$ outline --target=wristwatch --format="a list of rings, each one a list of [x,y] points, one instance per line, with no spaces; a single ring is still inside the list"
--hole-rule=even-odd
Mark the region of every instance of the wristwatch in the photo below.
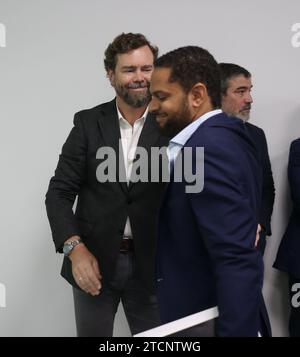
[[[71,252],[74,248],[76,246],[81,243],[82,243],[82,241],[79,237],[79,239],[75,239],[64,244],[63,248],[63,252],[65,256],[69,256]]]

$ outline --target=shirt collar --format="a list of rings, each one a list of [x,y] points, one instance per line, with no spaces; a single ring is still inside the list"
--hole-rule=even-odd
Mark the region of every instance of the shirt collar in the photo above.
[[[204,114],[190,124],[181,131],[174,137],[170,140],[170,143],[177,145],[184,146],[189,139],[196,130],[202,124],[208,119],[211,117],[216,115],[222,113],[222,109],[217,109],[208,112]]]
[[[148,114],[149,108],[148,106],[142,116],[138,119],[136,120],[141,120],[142,122],[146,122],[145,121]],[[126,121],[125,117],[124,119],[117,105],[116,103],[116,107],[119,121],[121,120],[125,120]]]

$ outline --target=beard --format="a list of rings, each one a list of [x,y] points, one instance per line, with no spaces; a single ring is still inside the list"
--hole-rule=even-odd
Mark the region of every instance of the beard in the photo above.
[[[245,122],[249,121],[250,117],[250,113],[239,113],[235,115],[231,115],[234,116],[240,119]]]
[[[245,122],[249,121],[250,117],[250,115],[251,105],[245,105],[247,106],[243,107],[241,111],[235,115],[238,118],[244,121]],[[242,111],[246,110],[249,112],[244,112]]]
[[[175,136],[187,126],[192,122],[192,115],[189,109],[188,105],[186,101],[184,101],[180,109],[177,113],[174,113],[167,117],[166,116],[167,120],[163,123],[159,124],[162,135],[167,137],[171,139]],[[159,115],[159,113],[156,114]]]
[[[149,91],[150,83],[147,81],[143,82],[137,82],[125,85],[122,85],[117,83],[116,82],[114,87],[116,91],[120,98],[122,98],[125,103],[135,108],[139,108],[148,105],[151,99],[150,89]],[[129,90],[131,89],[135,89],[137,88],[145,88],[145,91],[138,92],[134,93]]]

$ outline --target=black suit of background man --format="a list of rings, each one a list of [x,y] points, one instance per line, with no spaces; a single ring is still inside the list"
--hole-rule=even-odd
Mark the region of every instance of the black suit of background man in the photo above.
[[[252,86],[251,73],[244,68],[238,65],[230,63],[220,63],[221,77],[222,105],[222,110],[230,116],[233,116],[243,120],[245,129],[248,133],[254,144],[257,150],[258,158],[261,163],[260,167],[263,175],[261,204],[257,234],[256,245],[260,252],[264,254],[266,243],[266,236],[272,235],[271,226],[271,219],[275,196],[275,190],[272,172],[267,143],[264,131],[260,128],[248,122],[250,115],[251,105],[253,101],[251,93]]]

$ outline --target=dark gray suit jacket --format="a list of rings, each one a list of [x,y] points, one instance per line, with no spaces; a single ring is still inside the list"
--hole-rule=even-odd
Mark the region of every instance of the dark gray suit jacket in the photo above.
[[[74,125],[63,147],[55,173],[50,182],[48,191],[46,195],[46,206],[56,250],[61,252],[63,244],[68,238],[74,235],[79,235],[93,255],[97,258],[104,284],[112,278],[127,217],[130,219],[135,247],[136,261],[141,280],[148,289],[153,289],[154,273],[154,256],[156,241],[156,217],[161,197],[165,184],[161,182],[155,183],[140,182],[132,183],[128,186],[126,182],[109,182],[101,183],[97,180],[96,171],[102,160],[96,158],[97,149],[105,146],[112,147],[118,154],[119,146],[120,132],[115,100],[90,109],[81,111],[76,114],[74,120]],[[148,113],[138,144],[150,153],[151,147],[160,147],[168,145],[168,140],[159,134],[159,127],[152,115]],[[70,259],[65,258],[63,263],[62,274],[73,286],[77,286],[73,278]],[[72,209],[77,196],[78,199],[75,215]],[[117,179],[119,174],[119,162],[117,158]]]

